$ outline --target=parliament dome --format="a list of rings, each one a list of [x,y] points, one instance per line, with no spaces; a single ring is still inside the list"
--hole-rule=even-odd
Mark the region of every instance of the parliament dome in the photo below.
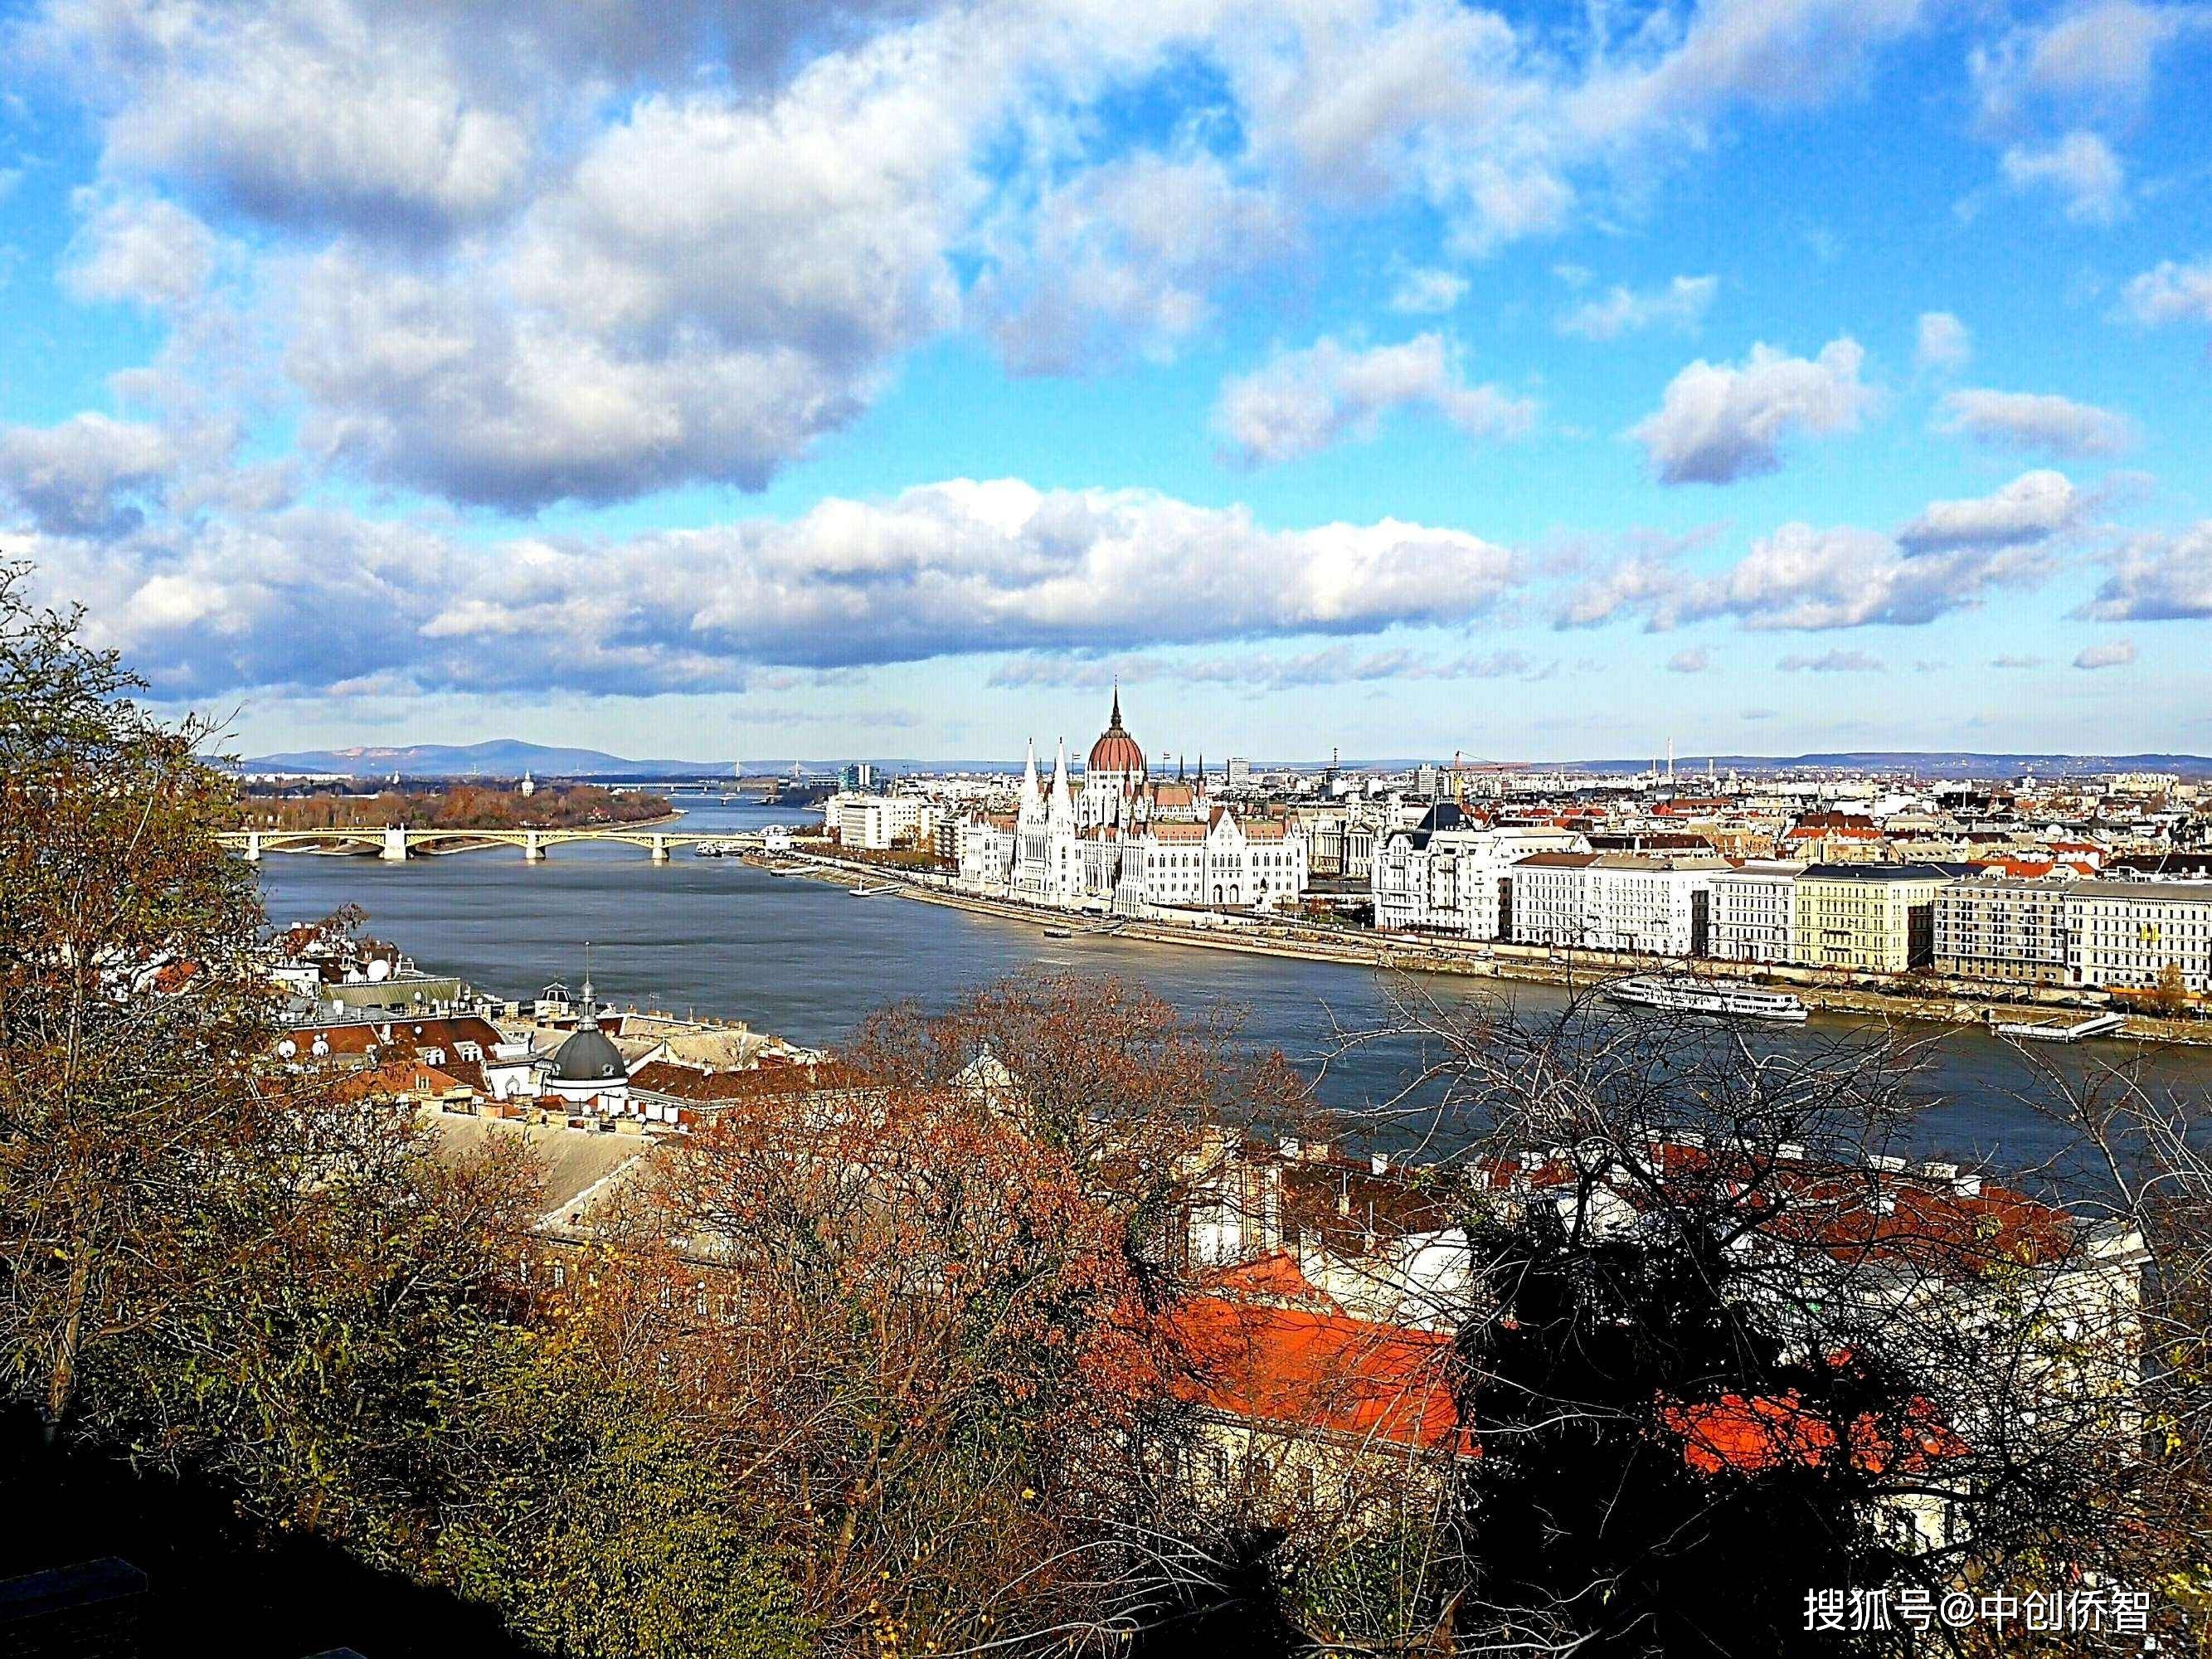
[[[1141,780],[1147,775],[1144,751],[1123,725],[1115,690],[1109,726],[1091,747],[1087,760],[1087,770],[1091,774],[1113,773]]]

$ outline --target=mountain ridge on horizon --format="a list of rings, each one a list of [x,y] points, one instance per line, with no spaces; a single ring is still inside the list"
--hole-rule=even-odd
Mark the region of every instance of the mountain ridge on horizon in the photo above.
[[[530,773],[554,777],[644,779],[732,773],[744,764],[731,760],[630,759],[597,749],[544,745],[509,738],[466,744],[367,744],[267,754],[238,761],[240,771],[325,774],[359,778],[393,774],[413,778],[502,777]],[[2149,770],[2212,777],[2212,757],[2185,753],[2079,754],[1927,750],[1915,750],[1814,751],[1794,756],[1729,754],[1678,756],[1674,763],[1677,781],[1692,781],[1706,769],[1766,771],[1802,769],[1911,771],[1923,775],[1961,773],[2013,776],[2032,771],[2071,774]],[[1651,768],[1650,758],[1476,761],[1473,764],[1543,772],[1637,773]],[[1020,762],[1004,760],[920,760],[910,757],[870,757],[872,765],[922,773],[1016,768]],[[754,776],[780,771],[835,769],[840,760],[781,757],[750,762]],[[1397,769],[1443,763],[1412,757],[1383,757],[1346,763],[1344,769]],[[1322,761],[1255,763],[1313,770]]]

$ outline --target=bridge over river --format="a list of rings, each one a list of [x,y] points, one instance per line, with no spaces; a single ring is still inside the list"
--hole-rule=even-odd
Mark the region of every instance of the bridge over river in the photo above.
[[[520,848],[526,862],[543,861],[553,846],[575,842],[617,843],[648,850],[653,863],[666,863],[674,848],[716,843],[735,849],[763,846],[766,838],[760,834],[681,832],[617,826],[536,830],[416,829],[393,826],[296,830],[250,830],[220,833],[217,841],[256,864],[267,852],[325,853],[355,849],[374,853],[383,861],[401,862],[419,853],[454,852],[501,847]]]

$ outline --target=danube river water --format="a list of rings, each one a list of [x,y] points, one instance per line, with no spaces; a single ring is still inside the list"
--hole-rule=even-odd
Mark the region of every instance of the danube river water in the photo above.
[[[1228,1006],[1243,1012],[1246,1039],[1310,1065],[1324,1048],[1332,1015],[1350,1026],[1376,1018],[1387,994],[1375,975],[1357,968],[1096,938],[1048,939],[1036,927],[890,896],[856,899],[836,884],[767,875],[735,860],[702,860],[684,850],[659,866],[635,847],[563,845],[532,866],[511,848],[386,864],[368,858],[272,854],[260,867],[271,917],[279,923],[320,916],[350,901],[369,912],[369,932],[398,943],[428,970],[452,972],[500,995],[526,995],[548,981],[580,977],[586,944],[603,999],[732,1017],[803,1042],[833,1045],[875,1008],[900,999],[939,1008],[962,991],[1027,971],[1106,970],[1141,982],[1188,1010]],[[2021,1098],[2039,1085],[2020,1054],[1978,1032],[1960,1031],[1936,1042],[1915,1086],[1927,1100],[1912,1132],[1913,1151],[2008,1168],[2027,1167],[2056,1150],[2057,1138]],[[2212,1095],[2212,1049],[2134,1050],[2109,1042],[2042,1054],[2070,1070],[2140,1061],[2148,1084],[2202,1101]],[[1386,1045],[1330,1067],[1321,1092],[1334,1105],[1385,1096],[1405,1073],[1410,1049]],[[1791,1054],[1855,1041],[1860,1031],[1850,1020],[1818,1017],[1802,1027],[1744,1027],[1754,1045]],[[710,831],[800,821],[799,812],[693,801],[680,828]],[[1559,993],[1544,987],[1441,978],[1425,981],[1447,998],[1504,994],[1533,1017],[1559,1006]]]

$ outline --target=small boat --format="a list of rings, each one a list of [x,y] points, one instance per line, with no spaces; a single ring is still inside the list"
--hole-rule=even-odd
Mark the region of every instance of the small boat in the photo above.
[[[857,897],[871,897],[898,891],[898,883],[884,883],[878,884],[856,886],[849,890],[850,896]]]
[[[1058,939],[1066,939],[1073,938],[1073,933],[1071,928],[1062,926],[1048,926],[1042,929],[1044,938]]]
[[[1803,1002],[1790,994],[1684,976],[1652,976],[1623,979],[1605,987],[1605,994],[1616,1003],[1673,1012],[1715,1017],[1802,1022],[1808,1017]]]

